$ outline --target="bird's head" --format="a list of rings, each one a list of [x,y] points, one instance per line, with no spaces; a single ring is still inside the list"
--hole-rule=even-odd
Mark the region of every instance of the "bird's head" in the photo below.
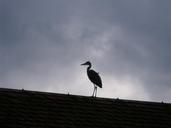
[[[91,65],[90,61],[88,61],[82,64],[80,65],[87,65],[91,66]]]

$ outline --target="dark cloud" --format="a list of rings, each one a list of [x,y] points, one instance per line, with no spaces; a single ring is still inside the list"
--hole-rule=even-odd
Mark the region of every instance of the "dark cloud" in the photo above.
[[[2,20],[0,22],[0,57],[1,61],[0,70],[0,83],[1,87],[20,88],[35,90],[50,91],[64,93],[68,93],[86,95],[90,95],[93,87],[86,77],[85,67],[80,67],[80,63],[89,60],[93,62],[93,68],[100,72],[103,79],[104,86],[103,90],[99,90],[99,96],[110,97],[119,97],[124,98],[162,101],[171,101],[171,95],[170,78],[171,74],[170,65],[171,61],[170,46],[170,35],[171,27],[170,22],[171,18],[169,14],[171,10],[169,6],[171,1],[146,0],[142,1],[135,0],[127,1],[126,0],[116,1],[111,0],[105,1],[102,0],[94,1],[89,0],[85,1],[75,0],[69,1],[61,0],[57,1],[53,0],[49,1],[40,0],[34,1],[33,0],[27,1],[19,0],[11,1],[5,0],[0,2],[1,7],[0,16]]]

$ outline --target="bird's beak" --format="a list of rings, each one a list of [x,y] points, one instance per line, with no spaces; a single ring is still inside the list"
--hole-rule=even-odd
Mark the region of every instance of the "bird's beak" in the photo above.
[[[84,65],[86,65],[86,63],[82,63],[84,64],[81,64],[81,66]]]

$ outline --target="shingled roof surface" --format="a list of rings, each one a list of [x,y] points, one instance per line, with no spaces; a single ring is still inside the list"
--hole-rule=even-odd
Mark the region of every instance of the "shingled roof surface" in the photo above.
[[[122,100],[118,99],[96,98],[91,97],[70,95],[31,91],[20,90],[10,89],[6,89],[0,88],[0,128],[10,127],[13,128],[48,128],[52,127],[61,128],[111,128],[109,127],[116,128],[171,128],[171,104],[165,103],[148,102],[142,101]]]

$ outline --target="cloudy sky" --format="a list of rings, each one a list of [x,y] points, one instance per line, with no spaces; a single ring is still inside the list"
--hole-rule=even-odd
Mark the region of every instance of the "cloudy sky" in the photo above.
[[[68,94],[90,96],[93,91],[93,85],[88,79],[86,73],[86,68],[79,65],[88,60],[92,62],[93,69],[100,73],[103,83],[103,88],[98,90],[98,97],[119,98],[123,99],[171,102],[171,39],[171,0],[165,0],[90,0],[0,0],[0,87],[40,91],[44,91]]]

